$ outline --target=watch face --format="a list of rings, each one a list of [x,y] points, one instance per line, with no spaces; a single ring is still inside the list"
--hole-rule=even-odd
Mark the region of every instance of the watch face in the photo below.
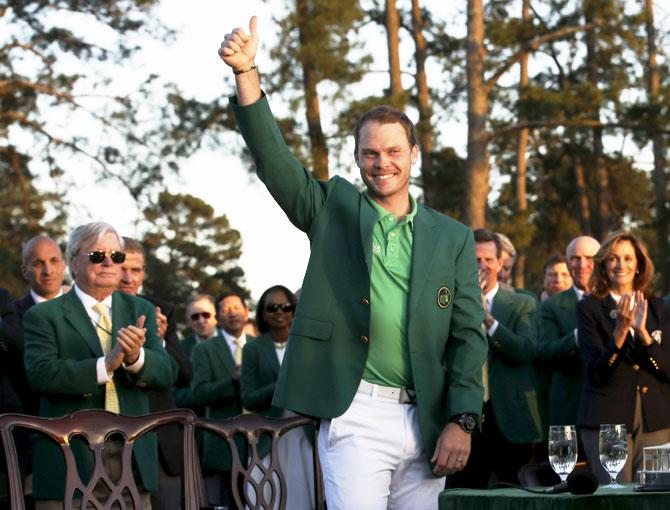
[[[476,421],[474,417],[470,415],[466,415],[468,416],[465,416],[462,422],[463,426],[466,431],[471,432],[476,428]]]

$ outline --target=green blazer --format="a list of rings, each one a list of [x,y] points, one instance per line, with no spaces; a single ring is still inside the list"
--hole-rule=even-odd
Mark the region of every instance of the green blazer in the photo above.
[[[575,424],[583,382],[583,372],[578,348],[575,339],[577,295],[572,288],[553,296],[541,303],[538,309],[536,320],[537,350],[537,359],[544,363],[551,376],[548,400],[549,425],[556,425]]]
[[[326,182],[316,180],[292,155],[284,142],[264,96],[252,105],[241,107],[231,100],[239,128],[256,163],[258,175],[293,224],[309,236],[311,253],[302,288],[300,301],[293,320],[288,347],[279,373],[273,404],[315,417],[330,418],[343,414],[352,401],[360,383],[367,358],[370,329],[370,284],[373,228],[379,216],[363,194],[345,179],[335,177]],[[418,416],[425,448],[430,458],[438,436],[451,416],[465,411],[481,415],[482,395],[481,368],[486,356],[486,341],[481,329],[483,319],[472,230],[450,218],[419,204],[414,224],[407,325],[410,362],[417,399]]]
[[[239,392],[239,383],[234,379],[235,371],[235,365],[233,356],[220,330],[217,336],[199,344],[194,347],[191,356],[193,368],[193,376],[191,388],[191,394],[192,404],[196,406],[206,406],[206,418],[223,419],[242,414],[242,407]],[[231,469],[231,454],[226,442],[213,434],[206,432],[204,436],[202,464],[203,468],[219,471],[226,471]]]
[[[496,419],[506,439],[514,443],[530,443],[542,440],[544,431],[540,401],[539,380],[533,361],[535,352],[535,346],[531,318],[536,306],[535,299],[525,295],[511,292],[500,288],[494,298],[491,313],[499,324],[493,335],[489,337],[489,387],[491,402]]]
[[[280,418],[285,410],[272,405],[272,401],[280,368],[279,362],[271,334],[267,332],[252,341],[247,341],[244,347],[241,371],[240,386],[241,399],[244,409],[269,417]],[[258,448],[259,456],[263,457],[269,452],[271,444],[267,436],[263,435],[260,439]]]
[[[181,345],[183,348],[187,356],[190,358],[193,349],[197,343],[196,338],[194,333],[192,333],[192,334],[188,336],[181,340]]]
[[[272,400],[280,367],[271,334],[267,332],[252,341],[247,341],[243,350],[240,384],[240,390],[242,405],[245,409],[270,417],[278,417],[282,416],[283,408],[272,406]]]
[[[29,308],[24,317],[25,351],[26,371],[32,390],[40,394],[40,417],[58,417],[83,409],[104,409],[104,386],[97,383],[96,362],[103,354],[95,328],[81,302],[73,290],[60,297]],[[145,315],[146,340],[144,346],[145,360],[143,369],[136,375],[121,369],[115,370],[114,377],[122,415],[140,415],[149,413],[148,389],[170,389],[176,378],[176,371],[158,336],[154,306],[143,299],[115,291],[112,297],[112,341],[115,342],[119,328],[135,323],[139,315]],[[33,494],[35,499],[63,499],[65,468],[58,446],[49,439],[37,438],[34,449]],[[138,439],[133,452],[144,488],[149,491],[157,491],[157,442],[153,433]],[[73,448],[81,471],[90,473],[93,465],[92,455],[82,443],[73,441]]]

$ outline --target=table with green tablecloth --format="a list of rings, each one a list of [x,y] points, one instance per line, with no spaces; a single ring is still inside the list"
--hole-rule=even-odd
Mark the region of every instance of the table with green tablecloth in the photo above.
[[[464,489],[449,489],[442,492],[439,497],[439,510],[596,510],[655,510],[670,509],[670,492],[634,492],[632,484],[620,489],[611,489],[601,486],[593,495],[573,495],[569,493],[559,494],[534,494],[518,489],[502,489],[486,490]]]

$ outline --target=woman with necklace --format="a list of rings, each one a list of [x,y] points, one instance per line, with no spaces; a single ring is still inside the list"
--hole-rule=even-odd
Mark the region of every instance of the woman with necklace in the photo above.
[[[284,286],[276,285],[266,290],[260,297],[256,312],[256,321],[260,336],[246,344],[243,351],[240,385],[242,404],[244,408],[256,413],[275,418],[294,416],[290,411],[272,406],[272,399],[278,374],[288,342],[290,328],[297,302],[296,296]],[[287,508],[299,510],[315,508],[313,484],[312,450],[311,443],[303,429],[294,429],[285,435],[278,444],[279,460],[287,480]],[[259,454],[263,455],[269,453],[269,442],[262,439],[259,445]]]
[[[620,482],[631,482],[636,471],[641,468],[643,447],[670,442],[670,322],[661,299],[652,297],[654,267],[645,247],[634,235],[621,231],[611,234],[594,257],[594,270],[589,283],[589,294],[577,305],[578,345],[586,376],[582,391],[577,421],[589,464],[601,483],[609,481],[609,477],[600,463],[598,447],[599,424],[626,424],[628,456],[625,464],[616,480]]]

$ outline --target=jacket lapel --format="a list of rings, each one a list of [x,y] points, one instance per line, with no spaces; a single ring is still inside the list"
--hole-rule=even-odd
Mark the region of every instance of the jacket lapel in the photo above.
[[[369,276],[371,274],[372,264],[372,243],[374,226],[378,219],[378,215],[374,208],[369,203],[364,193],[360,193],[359,210],[359,227],[362,245]]]
[[[278,359],[274,344],[270,335],[268,333],[268,336],[264,336],[255,341],[259,341],[259,346],[262,347],[263,356],[265,357],[266,361],[272,369],[274,374],[278,374],[280,368]]]
[[[133,313],[129,302],[121,297],[118,292],[114,292],[112,296],[112,346],[116,343],[117,334],[119,329],[130,325],[134,325],[135,321],[133,317]]]
[[[82,339],[89,347],[94,354],[98,357],[103,356],[102,348],[94,325],[83,304],[77,296],[73,289],[63,297],[62,305],[65,319],[78,332]]]
[[[511,295],[513,294],[502,289],[500,287],[493,300],[492,310],[491,313],[499,323],[508,324],[510,316],[513,310]]]
[[[214,338],[210,340],[216,342],[216,351],[220,359],[220,361],[225,368],[228,374],[234,373],[235,368],[235,364],[233,356],[231,353],[226,340],[221,332],[222,331],[218,331],[218,335]]]
[[[422,206],[418,206],[413,225],[412,265],[411,269],[410,286],[410,311],[415,310],[419,303],[422,291],[432,271],[433,264],[438,252],[435,247],[439,246],[442,231],[436,228],[436,223],[426,212]]]

